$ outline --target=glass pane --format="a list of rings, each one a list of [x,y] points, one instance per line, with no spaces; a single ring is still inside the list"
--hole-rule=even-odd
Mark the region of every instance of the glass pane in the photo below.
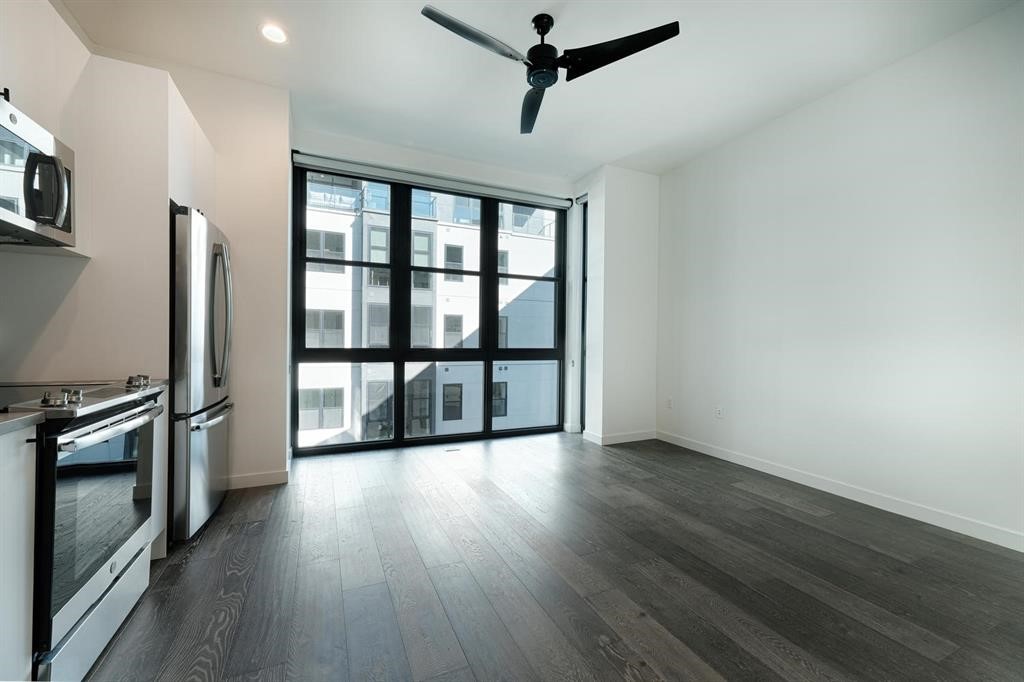
[[[503,430],[557,425],[558,421],[558,402],[559,362],[555,360],[538,360],[534,361],[503,361],[494,363],[492,379],[492,424],[494,430]]]
[[[460,282],[445,281],[443,275],[414,271],[411,295],[411,324],[410,345],[415,348],[479,348],[479,276],[465,274]],[[418,282],[424,286],[417,286]]]
[[[556,211],[503,203],[499,207],[499,272],[533,276],[555,276],[555,257]],[[505,285],[507,280],[503,278],[500,284]],[[500,256],[503,251],[506,255]]]
[[[479,432],[483,425],[483,362],[438,362],[434,363],[407,363],[405,368],[406,384],[406,398],[405,435],[410,438],[437,435]]]
[[[394,430],[393,419],[394,409],[393,390],[394,372],[392,363],[300,363],[298,369],[299,414],[298,435],[298,447],[306,447],[392,439]]]
[[[306,256],[312,257],[388,263],[390,259],[389,247],[390,213],[390,185],[377,183],[323,173],[310,172],[307,183],[307,215]]]
[[[480,200],[413,188],[412,193],[412,265],[424,267],[451,267],[473,271],[479,271],[480,217]],[[449,247],[460,248],[462,254],[457,265],[447,265],[447,253],[453,253]]]
[[[499,287],[498,336],[499,348],[553,348],[555,336],[555,298],[556,286],[555,282],[511,279],[508,285]]]
[[[306,275],[305,343],[307,348],[352,348],[389,347],[390,269],[349,266],[342,272],[328,272],[320,270],[315,264],[308,264]]]

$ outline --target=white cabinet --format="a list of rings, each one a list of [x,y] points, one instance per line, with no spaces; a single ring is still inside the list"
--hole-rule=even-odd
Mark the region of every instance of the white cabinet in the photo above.
[[[26,441],[35,437],[36,428],[32,426],[0,436],[0,680],[25,680],[30,678],[32,649],[31,634],[32,612],[35,463],[35,445]]]

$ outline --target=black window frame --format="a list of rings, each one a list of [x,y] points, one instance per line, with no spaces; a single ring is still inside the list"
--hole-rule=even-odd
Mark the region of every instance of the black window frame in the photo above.
[[[289,436],[295,457],[399,447],[406,445],[445,443],[561,431],[564,401],[567,209],[533,205],[555,211],[555,271],[549,276],[529,276],[498,272],[499,204],[530,205],[483,194],[453,192],[448,188],[409,184],[375,177],[363,177],[293,164],[291,372],[292,379]],[[392,364],[394,433],[390,439],[298,447],[299,388],[297,380],[300,363],[387,363]],[[388,348],[306,348],[305,343],[305,275],[307,266],[321,264],[387,269],[390,322]],[[368,245],[365,260],[356,261],[306,257],[307,178],[313,173],[330,175],[341,181],[353,180],[390,186],[389,263],[371,263]],[[483,367],[482,404],[482,429],[470,433],[406,436],[406,364],[415,362],[481,362]],[[413,224],[412,195],[413,189],[480,200],[479,270],[453,270],[442,267],[413,267],[411,261]],[[410,346],[413,272],[474,276],[479,283],[479,343],[477,348],[427,348]],[[494,366],[501,361],[556,360],[559,366],[557,423],[549,426],[497,430],[493,428],[493,388]],[[555,287],[555,342],[552,348],[498,348],[499,283],[511,279],[553,282]],[[436,408],[433,396],[428,406],[430,420],[435,417]],[[355,248],[361,238],[354,234]],[[437,248],[436,235],[431,248]]]

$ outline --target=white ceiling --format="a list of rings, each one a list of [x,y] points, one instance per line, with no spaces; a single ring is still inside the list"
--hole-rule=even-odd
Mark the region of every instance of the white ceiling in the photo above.
[[[1008,0],[792,0],[649,2],[537,0],[481,2],[431,0],[435,6],[526,52],[538,40],[529,20],[538,12],[550,12],[557,22],[547,40],[561,49],[584,46],[678,20],[681,36],[567,84],[562,80],[547,93],[533,136],[518,134],[520,105],[526,91],[525,68],[459,38],[419,15],[422,2],[310,0],[62,0],[89,38],[100,47],[191,65],[290,89],[294,127],[344,134],[572,180],[607,162],[656,173],[927,45],[1012,3]],[[259,26],[270,19],[286,27],[290,42],[280,47],[260,37]]]

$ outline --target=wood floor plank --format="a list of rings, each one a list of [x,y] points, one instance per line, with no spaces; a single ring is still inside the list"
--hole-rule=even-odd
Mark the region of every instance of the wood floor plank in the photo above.
[[[493,682],[526,682],[539,679],[527,662],[505,626],[465,565],[460,562],[431,568],[429,572],[436,589],[472,669],[478,679]]]
[[[386,581],[390,591],[413,677],[417,680],[424,680],[441,673],[463,668],[468,664],[419,554],[417,547],[409,533],[395,499],[384,485],[363,490]]]
[[[262,668],[238,675],[225,678],[225,682],[284,682],[288,679],[284,663],[267,668]]]
[[[683,643],[677,639],[661,625],[649,617],[647,613],[617,589],[611,589],[601,593],[589,596],[588,600],[602,617],[634,650],[638,651],[653,669],[666,680],[692,679],[724,682],[724,678]]]
[[[326,559],[322,561],[305,564],[299,569],[296,590],[294,613],[291,622],[288,653],[286,669],[288,678],[302,681],[344,682],[349,679],[349,666],[345,624],[341,569],[339,559]]]
[[[687,607],[683,600],[683,595],[679,595],[636,570],[636,564],[628,557],[623,557],[611,550],[588,555],[588,560],[600,567],[616,583],[616,588],[645,610],[647,614],[693,651],[727,679],[751,679],[778,682],[782,682],[784,678],[767,666],[732,639]]]
[[[439,566],[459,561],[459,554],[438,524],[436,518],[417,487],[411,485],[390,487],[396,498],[399,510],[416,545],[423,563],[428,568]]]
[[[384,575],[377,546],[368,514],[364,506],[358,505],[338,509],[336,517],[337,536],[343,588],[348,590],[384,581]]]
[[[411,682],[413,678],[410,670],[396,616],[387,585],[383,582],[343,592],[344,617],[349,663],[349,679],[355,681],[388,682]]]
[[[488,599],[533,669],[545,680],[572,680],[581,682],[594,679],[594,675],[584,658],[565,637],[529,592],[489,545],[477,529],[465,518],[454,518],[442,523],[452,541],[459,550],[465,564]]]
[[[818,680],[842,680],[851,678],[780,635],[768,626],[760,622],[661,558],[639,563],[637,567],[640,572],[681,596],[689,608],[727,634],[744,648],[785,678],[811,681]]]
[[[584,656],[596,676],[612,679],[622,678],[638,680],[649,679],[650,674],[643,659],[615,634],[576,590],[515,531],[514,527],[481,503],[466,486],[467,495],[464,502],[468,517],[495,551],[529,591],[561,631]],[[600,578],[607,590],[611,584]],[[583,590],[588,594],[593,594],[593,590]]]
[[[303,509],[300,543],[300,564],[339,558],[339,552],[333,480],[330,476],[310,477],[302,488],[303,492],[301,502]]]
[[[203,577],[209,586],[199,609],[183,622],[175,639],[165,656],[155,680],[219,679],[222,675],[227,653],[234,632],[238,626],[243,604],[263,536],[263,522],[241,525],[237,530],[242,539],[234,545],[222,572]]]
[[[294,598],[299,559],[299,534],[293,517],[302,511],[297,502],[302,492],[296,487],[284,486],[278,489],[264,529],[264,540],[257,558],[250,588],[247,593],[225,664],[225,675],[230,676],[242,675],[255,671],[273,669],[287,660],[290,626],[294,611]]]

